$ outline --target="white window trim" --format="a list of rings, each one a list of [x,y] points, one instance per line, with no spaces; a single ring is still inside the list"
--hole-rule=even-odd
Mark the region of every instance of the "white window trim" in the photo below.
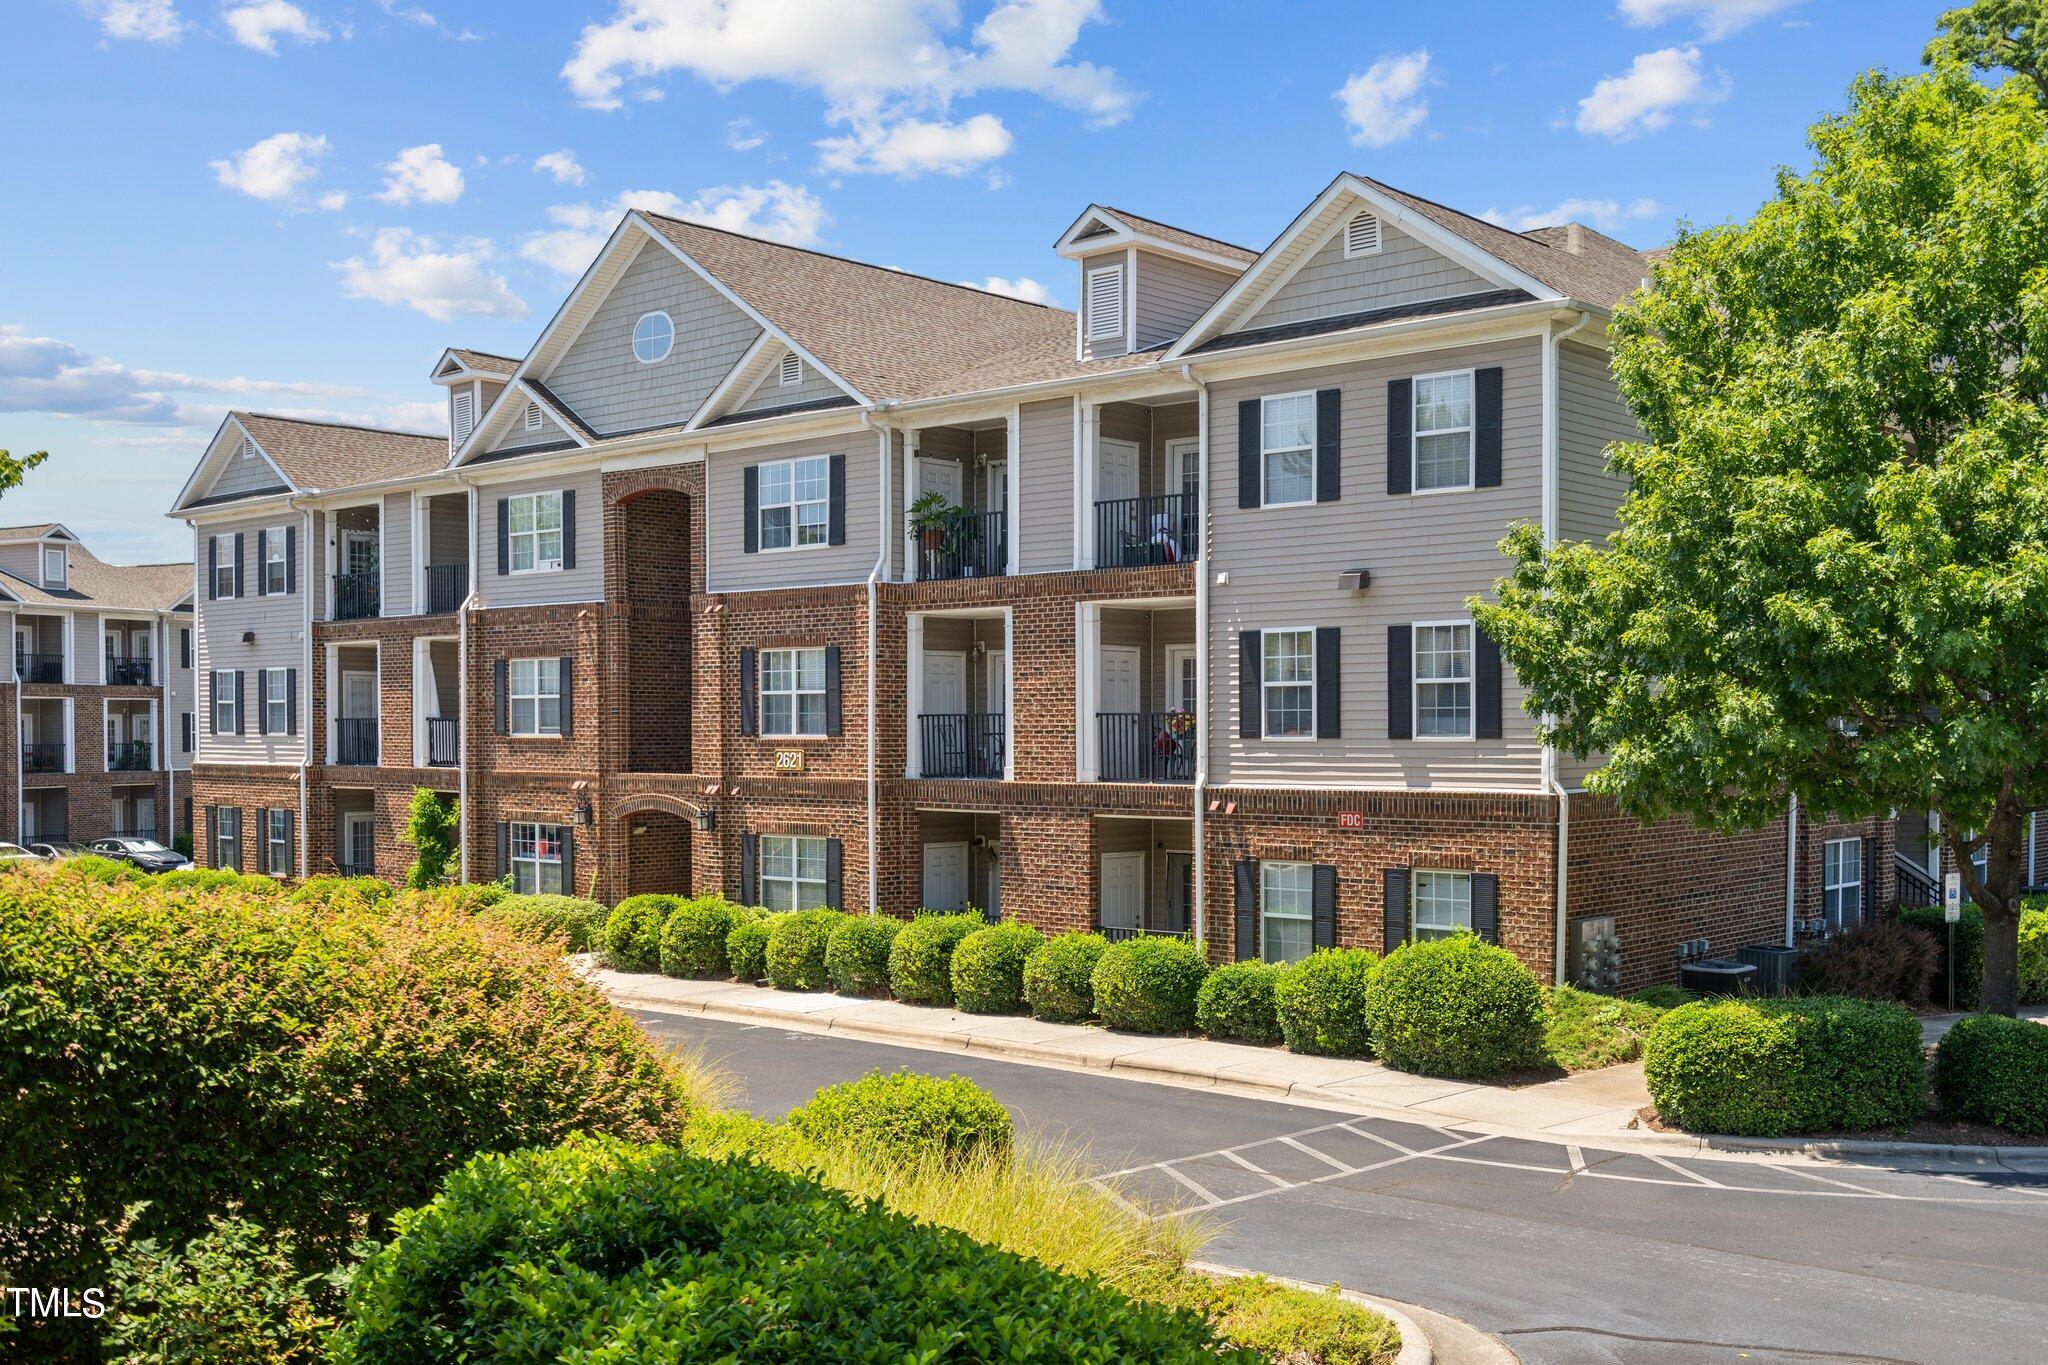
[[[232,806],[215,807],[213,836],[214,852],[219,854],[224,845],[232,843],[235,855],[233,859],[220,859],[228,867],[239,870],[242,864],[243,846],[243,834],[242,809]],[[234,829],[233,836],[227,835],[222,827],[231,821]]]
[[[538,512],[539,498],[554,497],[560,509],[565,490],[555,489],[509,495],[506,500],[508,526],[506,556],[508,576],[563,572],[568,546],[568,529],[564,523],[558,531],[562,541],[562,556],[551,562],[543,561],[540,555],[540,534]],[[535,529],[529,532],[510,531],[511,511],[512,504],[532,501],[534,509],[532,519]],[[534,563],[524,569],[516,567],[513,547],[521,538],[532,538],[534,547]],[[564,520],[558,509],[558,520]]]
[[[68,587],[68,553],[60,546],[46,546],[41,551],[41,567],[44,586]],[[53,577],[50,573],[51,555],[56,555],[59,572]]]
[[[1470,617],[1453,619],[1410,622],[1409,669],[1411,677],[1411,741],[1424,743],[1470,743],[1475,741],[1477,719],[1476,630]],[[1421,733],[1420,687],[1426,683],[1435,684],[1458,681],[1454,679],[1425,679],[1421,677],[1417,659],[1419,644],[1416,633],[1422,629],[1448,626],[1464,626],[1469,628],[1467,656],[1467,673],[1462,680],[1469,691],[1468,719],[1467,732],[1461,735],[1425,735]]]
[[[644,365],[661,364],[673,355],[676,337],[676,330],[672,317],[664,310],[656,309],[641,315],[636,321],[632,332],[629,336],[629,349],[637,363]],[[668,326],[668,341],[661,354],[650,359],[640,356],[637,339],[640,326],[650,318],[660,316]]]
[[[1259,863],[1258,909],[1259,957],[1261,961],[1272,962],[1277,961],[1267,955],[1271,940],[1267,930],[1269,919],[1277,918],[1292,922],[1307,923],[1310,927],[1309,952],[1314,952],[1314,863],[1297,859],[1262,859]],[[1267,906],[1267,871],[1274,868],[1307,869],[1310,900],[1307,913],[1299,915],[1290,914],[1272,915]]]
[[[830,887],[828,877],[820,877],[815,882],[793,875],[799,865],[798,846],[807,840],[824,846],[827,842],[826,836],[775,834],[763,834],[758,837],[756,848],[756,889],[762,905],[770,903],[766,891],[769,882],[786,883],[791,887],[791,905],[793,909],[813,908],[800,905],[799,889],[805,884],[816,884],[820,889],[819,906],[825,905],[823,897],[829,893]],[[770,841],[787,841],[791,845],[790,857],[791,877],[769,877],[766,872],[766,857]],[[830,855],[821,847],[821,859]]]
[[[515,888],[519,886],[518,869],[522,863],[533,867],[533,892],[519,894],[559,894],[546,891],[542,870],[548,866],[556,866],[562,894],[566,894],[568,886],[560,852],[574,835],[568,827],[533,821],[519,821],[510,823],[507,834],[507,856],[510,866],[509,871]],[[556,857],[551,858],[540,856],[542,830],[554,830],[558,833]],[[519,855],[520,842],[519,833],[522,829],[531,831],[534,854],[528,858]]]
[[[234,536],[230,533],[217,533],[212,538],[213,576],[210,586],[214,599],[233,598],[235,585],[234,566]],[[226,575],[226,586],[224,590],[221,582],[222,575]]]
[[[258,669],[258,679],[260,728],[267,738],[288,735],[290,703],[288,669],[281,667]],[[278,682],[278,724],[273,727],[270,723],[270,680],[274,674]]]
[[[830,473],[832,454],[828,454],[795,456],[784,459],[764,462],[756,468],[757,490],[765,481],[765,471],[779,466],[789,466],[790,501],[773,503],[757,500],[756,515],[756,537],[757,553],[776,554],[833,548],[830,542],[831,489]],[[826,492],[822,499],[796,499],[796,466],[809,460],[822,460],[826,467]],[[825,538],[808,544],[798,542],[798,509],[815,502],[825,508]],[[771,508],[790,508],[790,544],[780,546],[767,545],[766,515]]]
[[[1259,509],[1315,506],[1319,491],[1316,452],[1320,434],[1318,428],[1319,415],[1316,411],[1315,389],[1260,396],[1260,460],[1259,464],[1260,492]],[[1307,448],[1310,469],[1309,494],[1307,498],[1282,502],[1269,500],[1267,485],[1268,458],[1270,454],[1264,444],[1265,411],[1268,403],[1306,397],[1310,404],[1310,437]]]
[[[1474,932],[1471,921],[1472,909],[1472,871],[1464,869],[1417,867],[1410,869],[1410,913],[1409,934],[1411,938],[1420,941],[1421,924],[1416,911],[1418,900],[1415,890],[1422,876],[1462,878],[1466,889],[1466,922],[1463,926],[1453,925],[1444,936],[1454,935],[1459,932]],[[1434,932],[1438,926],[1430,926]]]
[[[820,730],[815,732],[771,730],[768,725],[766,701],[770,693],[767,687],[767,657],[772,654],[792,654],[817,653],[820,657],[820,675],[824,675],[824,646],[784,646],[759,650],[756,662],[756,700],[760,737],[793,740],[829,739],[829,716],[825,713],[829,689],[823,682],[815,692],[794,686],[800,675],[794,658],[791,667],[792,688],[788,692],[775,694],[789,696],[791,700],[791,721],[794,725],[801,712],[800,701],[806,695],[817,695],[820,699]]]
[[[1318,679],[1316,673],[1316,627],[1295,625],[1260,631],[1260,696],[1259,729],[1262,740],[1273,743],[1306,743],[1315,741],[1315,714]],[[1310,715],[1309,733],[1302,735],[1275,735],[1266,733],[1268,710],[1266,699],[1268,689],[1276,687],[1300,687],[1300,683],[1268,683],[1264,670],[1266,641],[1271,635],[1305,633],[1309,638],[1309,677],[1306,684],[1309,693]]]
[[[1385,220],[1370,210],[1360,210],[1344,220],[1341,232],[1343,243],[1342,256],[1346,260],[1381,254],[1384,243]],[[1353,249],[1352,228],[1358,219],[1367,217],[1374,219],[1373,245],[1368,249]]]
[[[1411,378],[1409,471],[1411,496],[1425,496],[1472,491],[1476,486],[1476,368],[1418,374]],[[1434,429],[1428,432],[1422,431],[1416,419],[1417,390],[1422,381],[1456,377],[1460,375],[1468,377],[1470,409],[1465,427]],[[1419,480],[1419,441],[1422,435],[1452,434],[1461,430],[1467,435],[1466,481],[1461,484],[1422,489]]]
[[[287,551],[286,528],[282,526],[266,528],[264,535],[265,559],[259,569],[261,594],[268,596],[284,595],[288,590],[290,575]],[[280,566],[279,584],[274,590],[270,587],[269,566],[273,562]]]
[[[1125,338],[1127,334],[1125,303],[1129,293],[1128,283],[1123,279],[1125,265],[1119,263],[1090,267],[1084,272],[1083,309],[1083,327],[1085,339],[1090,342]],[[1096,323],[1097,310],[1094,305],[1095,282],[1107,277],[1115,277],[1119,291],[1113,324],[1099,329]],[[1103,314],[1106,319],[1110,310],[1104,309]]]
[[[292,871],[291,842],[288,822],[289,810],[282,808],[270,808],[264,815],[263,841],[265,870],[268,875],[281,878],[290,876]],[[272,822],[281,816],[287,818],[286,827],[282,838],[273,837]],[[273,849],[283,848],[284,855],[282,859],[272,858]]]
[[[213,709],[213,726],[216,737],[235,737],[240,718],[239,711],[240,670],[212,670],[209,688],[213,695],[209,698]],[[224,690],[221,685],[224,678],[233,680],[232,684]],[[223,724],[222,707],[227,707],[227,721]]]
[[[542,665],[553,663],[559,668],[559,660],[550,656],[520,656],[507,659],[506,679],[507,693],[506,730],[508,737],[522,739],[555,739],[561,737],[560,718],[563,693],[563,681],[558,670],[556,692],[550,693],[541,690]],[[551,732],[540,727],[541,701],[551,696],[558,701],[557,728]],[[534,664],[534,692],[517,691],[517,667],[521,662]],[[535,729],[521,731],[517,726],[518,704],[522,701],[532,701]]]
[[[1853,836],[1845,838],[1825,841],[1823,845],[1823,888],[1822,905],[1823,915],[1827,913],[1828,892],[1847,890],[1852,887],[1857,890],[1857,908],[1859,919],[1867,919],[1863,875],[1865,855],[1862,836]],[[1852,879],[1838,881],[1830,879],[1829,863],[1831,851],[1851,845],[1855,845],[1854,856],[1846,863]]]

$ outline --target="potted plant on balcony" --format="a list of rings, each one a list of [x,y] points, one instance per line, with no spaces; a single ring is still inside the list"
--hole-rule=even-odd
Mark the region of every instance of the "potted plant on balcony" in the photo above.
[[[910,525],[926,552],[935,555],[944,549],[955,525],[959,509],[949,502],[945,495],[936,491],[928,491],[913,501],[909,510]]]

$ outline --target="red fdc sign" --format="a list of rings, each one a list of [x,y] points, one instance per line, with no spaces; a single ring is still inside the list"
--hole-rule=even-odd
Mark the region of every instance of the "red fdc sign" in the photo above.
[[[1363,812],[1351,811],[1338,812],[1337,825],[1340,830],[1362,830],[1364,826]]]

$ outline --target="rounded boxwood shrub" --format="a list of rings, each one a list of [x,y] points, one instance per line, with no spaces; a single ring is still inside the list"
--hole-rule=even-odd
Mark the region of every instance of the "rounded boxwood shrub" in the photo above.
[[[866,915],[848,914],[833,931],[826,952],[826,972],[833,989],[842,994],[858,996],[883,996],[889,992],[889,959],[892,946],[905,922],[887,915]]]
[[[736,912],[733,926],[726,937],[726,954],[733,978],[745,982],[756,982],[765,977],[767,970],[767,946],[773,922],[781,916],[744,907]]]
[[[1381,963],[1366,985],[1366,1011],[1376,1056],[1390,1067],[1424,1075],[1478,1080],[1530,1069],[1543,1061],[1547,1017],[1542,989],[1532,973],[1510,952],[1466,932],[1439,939],[1405,943]]]
[[[1051,938],[1038,947],[1026,961],[1023,978],[1024,995],[1034,1017],[1049,1022],[1082,1022],[1092,1017],[1094,1008],[1092,974],[1108,943],[1101,935],[1093,933],[1070,933]]]
[[[481,913],[504,924],[523,937],[561,945],[568,953],[590,952],[601,935],[608,918],[608,912],[599,902],[564,895],[548,894],[508,894],[482,908]]]
[[[667,917],[679,903],[678,897],[661,894],[643,894],[622,899],[610,913],[604,927],[603,946],[611,968],[619,972],[648,973],[659,970],[661,932]]]
[[[1287,1049],[1301,1054],[1364,1058],[1372,1055],[1372,1035],[1367,1002],[1368,988],[1381,963],[1378,955],[1364,948],[1318,950],[1292,965],[1276,985],[1276,1010]]]
[[[736,921],[736,908],[716,895],[683,899],[664,921],[660,943],[660,969],[665,975],[693,978],[718,978],[729,974],[726,941]]]
[[[836,909],[814,908],[776,916],[769,930],[765,952],[765,963],[768,979],[777,989],[797,991],[823,990],[827,987],[826,956],[831,935],[844,918]]]
[[[1213,1038],[1266,1045],[1281,1041],[1282,1036],[1277,1013],[1276,986],[1285,970],[1284,966],[1250,959],[1225,965],[1211,971],[1202,984],[1196,999],[1196,1022],[1201,1031]]]
[[[912,1004],[951,1005],[953,1001],[951,970],[952,953],[963,938],[986,925],[986,919],[975,913],[939,914],[927,913],[916,916],[898,933],[892,945],[889,963],[891,991],[897,999]]]
[[[1188,940],[1173,937],[1143,936],[1107,946],[1090,975],[1096,1013],[1111,1027],[1146,1033],[1184,1033],[1194,1028],[1196,998],[1208,969],[1200,951]]]
[[[1045,942],[1041,933],[1028,926],[1013,923],[988,926],[966,935],[955,948],[950,969],[956,1006],[967,1013],[1008,1014],[1021,1012],[1024,1007],[1023,976],[1026,961]]]
[[[2048,1027],[2029,1021],[1993,1015],[1974,1015],[1958,1021],[1937,1043],[1933,1071],[1934,1089],[1944,1114],[1951,1118],[1990,1124],[2027,1135],[2048,1134]]]
[[[1918,1020],[1900,1005],[1837,997],[1720,999],[1683,1005],[1666,1013],[1652,1028],[1645,1049],[1645,1079],[1661,1119],[1689,1131],[1763,1137],[1898,1127],[1920,1118],[1924,1108],[1925,1072]]]
[[[1013,1146],[1013,1123],[1006,1109],[986,1089],[956,1074],[943,1079],[902,1069],[891,1074],[873,1070],[857,1080],[819,1089],[810,1101],[790,1112],[785,1121],[797,1134],[816,1144],[854,1152],[914,1158],[929,1155],[961,1160],[985,1153],[1007,1153]]]
[[[1220,1349],[1210,1328],[1193,1313],[1132,1299],[1116,1291],[762,1165],[697,1157],[672,1147],[578,1138],[555,1149],[479,1157],[455,1174],[356,1275],[328,1358],[338,1365],[501,1358],[816,1361],[862,1360],[1249,1362],[1259,1357]]]

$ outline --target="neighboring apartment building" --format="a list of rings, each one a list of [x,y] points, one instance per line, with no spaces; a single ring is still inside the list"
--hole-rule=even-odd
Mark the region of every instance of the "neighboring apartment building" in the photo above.
[[[1635,430],[1606,369],[1604,319],[1649,270],[1633,249],[1578,224],[1518,234],[1357,176],[1343,175],[1259,252],[1095,204],[1056,243],[1080,276],[1079,315],[641,212],[630,213],[524,358],[446,351],[431,376],[450,393],[448,443],[292,423],[302,454],[272,451],[279,420],[240,414],[223,428],[178,506],[200,531],[201,577],[225,585],[232,535],[294,534],[328,565],[351,561],[343,508],[380,507],[382,608],[370,628],[308,613],[292,649],[288,619],[243,638],[240,595],[201,593],[202,678],[227,695],[227,656],[275,642],[286,695],[333,725],[337,652],[382,640],[380,763],[344,774],[297,735],[252,743],[245,724],[207,726],[195,779],[202,804],[304,821],[298,867],[326,867],[340,791],[370,791],[371,843],[386,848],[399,794],[417,780],[463,789],[466,874],[596,896],[715,888],[752,903],[883,909],[982,907],[1046,927],[1194,934],[1214,956],[1294,957],[1323,944],[1386,946],[1469,927],[1547,971],[1563,970],[1568,921],[1615,915],[1629,985],[1671,976],[1680,942],[1779,942],[1789,919],[1859,915],[1892,894],[1888,829],[1804,822],[1725,839],[1672,822],[1644,830],[1581,789],[1588,768],[1539,744],[1518,683],[1464,606],[1506,570],[1496,543],[1514,521],[1537,521],[1553,539],[1604,535],[1621,492],[1600,451]],[[470,580],[462,612],[424,615],[422,537],[437,504],[465,510]],[[462,718],[459,769],[422,764],[422,680]],[[460,685],[420,665],[422,641],[455,645]],[[341,457],[341,446],[390,442],[389,463]]]
[[[0,605],[14,644],[12,673],[6,676],[14,762],[13,781],[0,788],[0,821],[17,841],[88,840],[119,834],[170,840],[190,830],[188,779],[193,753],[193,626],[190,567],[186,564],[112,565],[97,558],[64,525],[49,523],[0,529]]]

